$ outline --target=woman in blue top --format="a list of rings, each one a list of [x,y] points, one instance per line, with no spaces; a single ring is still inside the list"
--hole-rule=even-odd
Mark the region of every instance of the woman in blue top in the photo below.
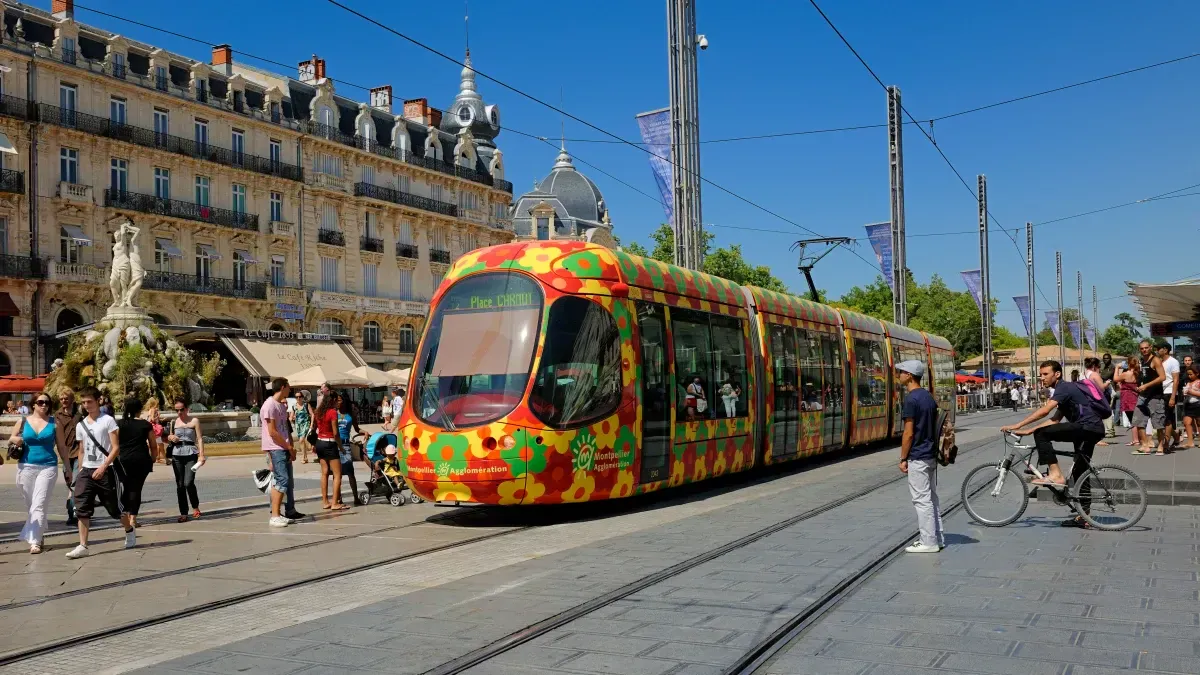
[[[59,457],[56,449],[55,424],[50,412],[51,397],[42,391],[34,399],[33,412],[17,422],[9,439],[10,447],[20,448],[22,453],[18,465],[17,482],[21,489],[28,514],[26,522],[18,538],[29,544],[31,554],[42,553],[43,539],[48,522],[47,505],[50,499],[57,472]],[[69,466],[67,459],[63,456],[64,466]]]
[[[353,460],[351,444],[351,429],[360,434],[362,433],[352,411],[352,405],[349,397],[343,394],[340,398],[341,405],[337,419],[337,425],[339,436],[341,440],[340,459],[342,476],[348,477],[355,506],[362,506],[360,499],[353,467]]]

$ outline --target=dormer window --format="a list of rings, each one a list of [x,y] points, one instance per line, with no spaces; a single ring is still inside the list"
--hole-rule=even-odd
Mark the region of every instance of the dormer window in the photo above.
[[[472,120],[472,112],[469,106],[463,106],[458,109],[458,118],[461,123],[465,124],[469,124]]]

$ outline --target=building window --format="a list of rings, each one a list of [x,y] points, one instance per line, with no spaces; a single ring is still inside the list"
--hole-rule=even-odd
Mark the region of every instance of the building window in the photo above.
[[[411,193],[411,181],[409,176],[405,175],[400,175],[396,177],[399,190],[406,193]]]
[[[372,211],[365,212],[364,227],[364,236],[368,238],[376,238],[377,236],[376,216]]]
[[[12,366],[11,361],[7,354],[0,352],[0,375],[12,375]]]
[[[196,119],[194,123],[194,136],[198,151],[202,154],[207,154],[208,134],[208,124],[206,120]]]
[[[271,261],[271,268],[270,270],[272,286],[280,287],[285,286],[285,257],[281,255],[273,255]]]
[[[80,251],[83,243],[65,227],[60,227],[60,262],[68,264],[75,264],[80,262]]]
[[[458,110],[458,118],[461,123],[465,124],[469,124],[472,119],[472,113],[471,109],[467,106],[461,106]]]
[[[378,264],[363,263],[363,295],[367,297],[377,297],[377,288]]]
[[[270,221],[279,222],[283,221],[282,214],[283,206],[283,202],[281,193],[275,192],[270,192]]]
[[[461,208],[473,210],[478,209],[478,196],[473,192],[466,190],[459,190],[459,205]]]
[[[244,163],[245,141],[245,133],[241,130],[235,129],[232,131],[231,144],[232,160],[235,165],[241,165]]]
[[[126,58],[125,54],[116,51],[113,55],[113,75],[120,79],[124,79],[126,75]]]
[[[202,284],[208,284],[212,272],[213,262],[216,258],[214,251],[211,246],[197,245],[195,251],[195,263],[197,281]]]
[[[235,289],[245,290],[246,286],[252,275],[252,265],[254,261],[250,258],[246,252],[240,251],[235,251],[233,262],[233,276]]]
[[[380,327],[378,323],[374,321],[366,321],[363,326],[363,350],[366,352],[382,352],[382,339]]]
[[[269,159],[273,167],[277,169],[281,162],[281,141],[274,139],[270,139],[269,152]],[[272,104],[273,110],[277,104]]]
[[[60,84],[60,108],[67,113],[74,113],[77,108],[77,89],[74,85]],[[62,121],[72,125],[74,124],[74,116],[72,114]]]
[[[610,312],[598,303],[578,297],[561,297],[551,305],[545,331],[545,341],[530,398],[530,407],[541,420],[553,427],[565,427],[592,421],[611,414],[620,402],[622,387],[621,337],[615,320]]]
[[[155,245],[155,269],[161,273],[170,273],[172,270],[172,266],[170,253],[163,245],[161,241],[156,240]]]
[[[412,223],[403,220],[399,225],[398,237],[397,241],[402,244],[409,245],[413,244],[413,232]]]
[[[339,288],[338,259],[329,257],[321,257],[321,290],[325,292],[338,292]]]
[[[326,203],[323,207],[320,229],[324,231],[338,231],[338,216],[336,206],[330,203]]]
[[[537,239],[542,240],[546,240],[550,239],[550,219],[547,217],[536,217]]]
[[[409,326],[402,326],[399,331],[399,349],[400,353],[414,353],[416,345],[415,332],[413,328]]]
[[[155,66],[155,76],[156,88],[161,91],[167,91],[168,87],[168,71],[166,67],[162,66]]]
[[[110,100],[110,121],[115,124],[124,126],[127,122],[127,107],[126,100],[121,98],[113,97]]]
[[[435,250],[444,251],[448,251],[446,231],[440,227],[434,227],[431,231],[431,248]]]
[[[270,105],[270,111],[271,121],[277,123],[281,122],[281,111],[280,104],[273,101]]]
[[[123,193],[127,191],[128,187],[128,164],[127,160],[116,158],[112,158],[110,162],[110,189],[116,192]]]
[[[342,177],[342,165],[340,157],[326,153],[318,152],[314,156],[314,172],[321,173]]]
[[[443,186],[434,184],[436,185],[431,185],[431,198],[437,201],[442,201],[443,193]]]
[[[399,299],[409,300],[413,299],[413,274],[412,270],[399,270]]]
[[[431,272],[431,286],[435,294],[444,279],[445,273],[443,272]]]
[[[74,184],[78,182],[78,170],[79,166],[78,157],[78,150],[69,148],[60,148],[60,181]]]
[[[0,217],[0,255],[8,255],[9,251],[8,236],[8,223],[6,217]]]
[[[362,182],[372,185],[375,185],[375,167],[371,165],[364,165],[361,167],[362,177]]]
[[[246,213],[246,186],[236,183],[232,185],[232,209],[235,213],[240,214]]]
[[[325,318],[318,321],[318,334],[333,336],[339,336],[345,334],[344,324],[339,319],[333,318]]]
[[[469,231],[464,234],[463,241],[463,251],[464,253],[472,251],[480,247],[478,241],[477,233],[473,231]]]
[[[156,144],[162,145],[166,143],[167,137],[169,134],[169,113],[165,110],[155,108],[153,114],[154,130],[155,134]]]
[[[195,180],[195,201],[198,206],[210,206],[210,178],[202,176],[197,176]]]
[[[196,94],[198,102],[204,103],[208,101],[208,84],[206,79],[197,79],[197,90]]]

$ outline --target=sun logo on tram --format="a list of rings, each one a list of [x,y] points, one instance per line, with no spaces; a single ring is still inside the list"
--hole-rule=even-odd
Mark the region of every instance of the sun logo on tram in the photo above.
[[[584,431],[577,436],[571,447],[574,456],[573,465],[574,472],[583,471],[589,471],[594,468],[596,451],[595,440],[595,436],[589,431]]]

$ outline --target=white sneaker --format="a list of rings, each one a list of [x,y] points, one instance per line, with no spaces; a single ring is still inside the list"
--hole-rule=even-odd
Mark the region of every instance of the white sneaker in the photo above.
[[[82,545],[77,545],[74,549],[66,554],[67,559],[76,559],[86,557],[91,555],[89,548]]]
[[[125,533],[125,549],[130,549],[136,547],[136,535],[135,530],[131,529]]]
[[[291,522],[289,519],[281,516],[272,516],[269,521],[269,525],[272,527],[287,527]]]
[[[919,542],[916,542],[905,549],[906,552],[911,553],[938,553],[941,549],[937,546],[929,546]]]

